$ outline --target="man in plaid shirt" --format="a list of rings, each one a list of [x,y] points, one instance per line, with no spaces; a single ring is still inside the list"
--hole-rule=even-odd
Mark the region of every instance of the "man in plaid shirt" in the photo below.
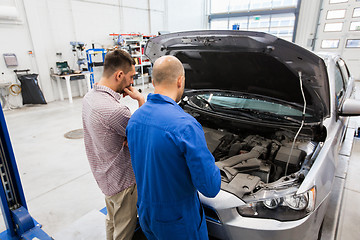
[[[84,97],[82,114],[84,133],[84,141],[87,155],[93,175],[99,187],[104,194],[107,209],[106,226],[106,232],[107,240],[127,239],[131,239],[135,230],[137,214],[136,208],[137,196],[137,190],[128,147],[126,143],[126,137],[125,133],[127,124],[131,114],[130,110],[125,106],[120,103],[121,95],[125,96],[128,95],[133,99],[138,101],[139,107],[145,102],[144,97],[136,89],[131,86],[135,73],[135,62],[127,52],[120,50],[116,50],[106,54],[103,75],[98,84]]]

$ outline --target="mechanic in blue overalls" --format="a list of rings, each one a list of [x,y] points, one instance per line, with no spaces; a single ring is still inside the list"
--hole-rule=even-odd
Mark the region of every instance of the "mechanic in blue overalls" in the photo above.
[[[177,239],[185,240],[208,239],[207,229],[204,212],[199,200],[198,191],[207,197],[215,197],[220,190],[221,179],[219,170],[212,155],[207,147],[202,127],[193,117],[188,114],[177,104],[183,94],[185,82],[184,69],[181,63],[175,56],[163,56],[154,63],[153,72],[153,83],[156,93],[148,95],[147,102],[133,114],[126,129],[129,148],[133,167],[137,184],[138,196],[137,204],[140,224],[148,240],[159,239]]]

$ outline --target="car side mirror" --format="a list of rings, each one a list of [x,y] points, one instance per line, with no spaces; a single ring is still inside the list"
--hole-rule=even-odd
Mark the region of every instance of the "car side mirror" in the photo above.
[[[342,116],[360,116],[360,100],[354,99],[346,99],[343,104],[340,110],[339,115]]]

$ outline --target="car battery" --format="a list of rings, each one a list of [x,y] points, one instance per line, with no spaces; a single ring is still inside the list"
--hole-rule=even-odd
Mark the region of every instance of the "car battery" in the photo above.
[[[284,169],[285,169],[288,161],[289,161],[288,170],[288,174],[291,173],[295,172],[299,170],[304,159],[307,153],[303,151],[298,149],[293,149],[291,152],[291,148],[282,146],[278,151],[274,160],[274,163],[279,165]],[[290,154],[290,159],[289,157]]]

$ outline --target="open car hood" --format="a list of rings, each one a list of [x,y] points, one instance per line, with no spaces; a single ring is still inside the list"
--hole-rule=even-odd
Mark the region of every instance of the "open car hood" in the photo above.
[[[301,78],[308,109],[311,110],[313,116],[319,121],[328,116],[330,111],[329,88],[328,78],[325,64],[322,58],[309,51],[290,42],[281,39],[269,34],[258,32],[221,30],[195,31],[173,33],[159,36],[149,40],[146,46],[145,55],[153,62],[158,58],[165,55],[174,55],[182,62],[185,69],[186,82],[185,89],[200,90],[205,89],[224,90],[270,97],[286,102],[301,109],[304,103],[301,91],[299,73],[301,71]]]

